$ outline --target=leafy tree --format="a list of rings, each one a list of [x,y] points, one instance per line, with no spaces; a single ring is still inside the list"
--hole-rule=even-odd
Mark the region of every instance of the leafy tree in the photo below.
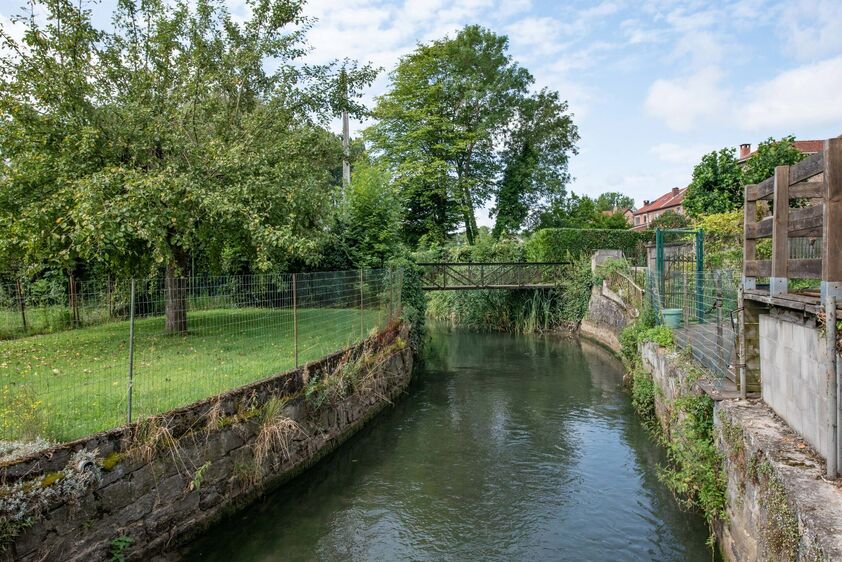
[[[542,203],[565,196],[565,185],[569,182],[568,162],[569,154],[576,154],[575,142],[579,139],[577,129],[568,113],[567,103],[559,99],[559,94],[545,89],[536,94],[525,98],[517,109],[514,126],[503,154],[504,170],[493,211],[496,217],[493,233],[495,237],[516,232],[521,228],[531,212],[535,213]]]
[[[605,214],[599,209],[596,200],[586,195],[581,196],[571,193],[569,197],[564,197],[556,199],[544,210],[538,213],[531,225],[532,230],[547,228],[580,228],[625,229],[631,227],[621,213]]]
[[[727,212],[741,207],[743,202],[742,181],[742,175],[733,148],[725,148],[705,155],[693,171],[692,179],[684,198],[683,207],[691,217],[697,217],[704,214]]]
[[[791,165],[803,160],[807,156],[797,149],[794,144],[795,137],[790,135],[777,140],[771,137],[759,144],[757,150],[745,164],[743,170],[743,184],[756,184],[774,175],[775,166]]]
[[[690,225],[690,219],[685,215],[669,210],[658,216],[649,223],[648,227],[651,229],[659,228],[666,229],[676,229],[685,228]]]
[[[618,192],[606,192],[599,195],[596,200],[596,206],[599,211],[608,211],[624,209],[634,209],[635,205],[634,199],[631,197]]]
[[[397,184],[405,205],[404,230],[406,240],[414,244],[422,240],[433,243],[444,241],[460,221],[464,224],[469,244],[475,243],[478,232],[474,210],[496,197],[505,159],[510,164],[508,178],[509,186],[503,202],[519,205],[522,198],[528,203],[533,193],[556,190],[558,184],[566,180],[566,152],[560,149],[575,143],[575,130],[567,117],[554,113],[567,109],[554,93],[542,92],[528,99],[527,90],[533,79],[529,72],[515,64],[507,53],[508,39],[478,26],[466,26],[453,37],[419,45],[416,50],[403,58],[391,76],[391,89],[378,99],[373,114],[380,121],[367,132],[376,152],[384,158]],[[552,170],[544,170],[549,185],[532,176],[552,157],[560,155]],[[535,153],[540,147],[555,151],[548,157]],[[559,138],[559,127],[571,134],[569,139]],[[514,223],[523,210],[513,212]],[[507,214],[506,230],[512,221]],[[510,133],[513,122],[516,133]]]
[[[221,269],[267,268],[297,260],[313,262],[315,249],[329,226],[334,190],[328,170],[337,166],[340,150],[337,139],[315,121],[333,113],[332,105],[304,79],[330,78],[330,68],[302,68],[296,61],[304,51],[303,36],[307,24],[297,0],[251,0],[248,20],[235,22],[221,0],[184,1],[120,0],[109,31],[95,30],[89,12],[63,0],[45,2],[46,25],[29,18],[22,20],[28,27],[21,45],[4,35],[7,56],[2,59],[0,150],[4,154],[0,208],[2,237],[15,241],[3,245],[4,261],[18,260],[37,267],[72,267],[79,260],[103,264],[113,271],[142,275],[164,267],[168,291],[166,327],[173,333],[187,330],[185,292],[176,279],[184,273],[191,254],[202,253]]]
[[[345,243],[356,267],[381,267],[389,260],[399,255],[400,239],[399,233],[400,217],[400,203],[388,173],[381,165],[374,164],[363,158],[357,163],[354,179],[348,190],[342,216]]]

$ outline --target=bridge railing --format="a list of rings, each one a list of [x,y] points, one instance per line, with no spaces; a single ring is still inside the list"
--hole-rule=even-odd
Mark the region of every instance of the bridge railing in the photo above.
[[[423,268],[423,289],[428,290],[512,289],[552,287],[558,283],[567,272],[571,262],[425,262],[417,264]]]

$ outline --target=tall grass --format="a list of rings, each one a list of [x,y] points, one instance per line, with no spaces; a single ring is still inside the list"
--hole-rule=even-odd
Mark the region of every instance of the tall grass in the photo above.
[[[453,325],[481,331],[502,331],[520,333],[548,332],[569,329],[578,325],[586,313],[593,283],[589,260],[582,259],[575,262],[565,277],[555,287],[544,289],[443,291],[428,293],[427,316],[438,321],[445,321]]]

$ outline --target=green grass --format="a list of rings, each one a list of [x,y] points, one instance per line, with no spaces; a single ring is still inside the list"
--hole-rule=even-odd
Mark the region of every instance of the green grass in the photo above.
[[[0,342],[0,439],[19,439],[40,436],[60,441],[73,439],[125,423],[127,406],[128,322],[115,322],[91,327]],[[294,367],[293,311],[286,309],[241,308],[190,312],[188,335],[165,335],[163,317],[145,318],[136,321],[133,403],[133,418],[161,413]],[[360,311],[355,309],[299,309],[299,363],[314,360],[353,343],[385,323],[385,313],[377,310],[366,311],[362,327]]]

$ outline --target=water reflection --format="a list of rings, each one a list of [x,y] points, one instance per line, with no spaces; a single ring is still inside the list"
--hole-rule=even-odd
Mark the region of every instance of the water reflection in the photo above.
[[[656,465],[664,459],[634,416],[622,383],[621,366],[600,348],[557,338],[441,331],[433,333],[424,371],[419,373],[409,395],[324,462],[245,511],[215,527],[184,556],[190,559],[219,560],[598,560],[711,560],[711,553],[704,545],[706,530],[699,515],[680,512],[669,492],[657,481]]]

